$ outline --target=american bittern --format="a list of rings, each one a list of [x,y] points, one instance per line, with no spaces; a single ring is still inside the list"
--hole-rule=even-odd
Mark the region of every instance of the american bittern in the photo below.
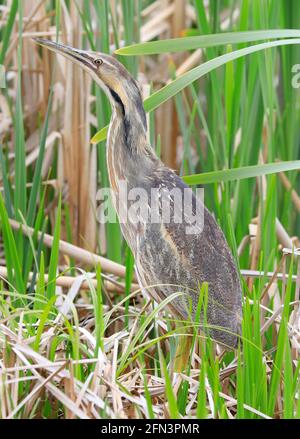
[[[162,301],[179,290],[185,293],[181,296],[177,295],[169,305],[170,312],[178,319],[188,320],[194,319],[199,299],[199,286],[204,282],[208,283],[207,323],[209,336],[229,348],[236,348],[240,327],[241,305],[241,287],[235,263],[224,236],[212,215],[203,205],[203,227],[193,233],[187,233],[187,227],[193,224],[196,199],[191,190],[176,173],[163,164],[147,141],[147,129],[146,118],[140,91],[136,82],[122,64],[111,56],[102,53],[80,50],[43,39],[35,39],[38,43],[59,54],[63,55],[87,71],[106,94],[110,101],[113,111],[107,139],[107,164],[115,208],[120,216],[120,182],[126,181],[128,189],[141,188],[151,197],[153,189],[157,189],[158,197],[154,209],[158,215],[158,221],[146,221],[140,217],[121,223],[122,232],[135,257],[135,261],[140,282],[150,293],[157,302]],[[185,190],[191,192],[192,212],[184,212],[181,222],[176,219],[175,197],[170,196],[170,214],[166,221],[163,217],[163,207],[162,200],[166,192],[170,194],[175,187],[183,195]],[[182,344],[178,354],[185,358],[190,352]],[[177,360],[177,369],[186,362],[186,358]],[[154,205],[146,205],[150,210]]]

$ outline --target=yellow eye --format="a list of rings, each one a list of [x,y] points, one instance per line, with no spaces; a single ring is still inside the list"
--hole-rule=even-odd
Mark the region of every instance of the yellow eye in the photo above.
[[[95,65],[100,66],[103,62],[103,60],[99,58],[97,59],[95,59],[94,62]]]

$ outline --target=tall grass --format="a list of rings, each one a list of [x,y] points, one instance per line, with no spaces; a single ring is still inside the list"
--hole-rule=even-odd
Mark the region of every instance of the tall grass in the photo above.
[[[8,89],[0,90],[0,156],[1,170],[0,215],[1,238],[0,343],[0,409],[2,418],[115,418],[300,418],[299,379],[299,254],[291,249],[299,246],[300,90],[292,87],[293,66],[300,63],[300,9],[297,0],[242,1],[208,2],[207,8],[202,0],[186,1],[186,19],[181,38],[175,40],[174,11],[164,15],[173,2],[133,1],[45,1],[38,9],[35,1],[2,0],[0,14],[0,62],[6,65]],[[111,111],[108,101],[99,89],[74,68],[33,45],[29,38],[39,33],[48,37],[81,47],[111,53],[117,48],[117,56],[134,76],[150,86],[151,94],[144,101],[146,111],[151,113],[149,130],[153,141],[164,159],[175,146],[171,143],[161,144],[156,124],[158,118],[164,118],[163,103],[173,98],[176,117],[174,128],[177,156],[174,162],[188,184],[205,186],[205,201],[224,231],[241,270],[244,296],[241,344],[236,352],[222,352],[193,322],[191,359],[183,374],[172,373],[176,344],[186,327],[176,328],[165,307],[177,294],[154,306],[136,284],[133,256],[122,238],[118,223],[99,227],[96,221],[96,189],[108,185],[105,151],[105,139]],[[204,303],[207,292],[205,284],[199,294]]]

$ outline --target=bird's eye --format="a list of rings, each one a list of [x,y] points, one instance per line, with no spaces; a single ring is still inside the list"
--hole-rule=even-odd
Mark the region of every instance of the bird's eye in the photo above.
[[[99,58],[97,59],[95,59],[94,62],[95,65],[100,66],[103,62],[103,60]]]

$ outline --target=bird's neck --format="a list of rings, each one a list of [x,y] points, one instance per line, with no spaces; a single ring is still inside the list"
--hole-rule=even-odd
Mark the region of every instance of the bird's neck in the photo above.
[[[139,106],[126,106],[122,104],[114,105],[107,139],[107,160],[109,176],[112,189],[117,191],[118,185],[118,180],[129,180],[135,176],[139,171],[137,167],[142,158],[145,153],[145,148],[147,147],[146,118],[144,110],[141,101]]]
[[[130,105],[130,106],[125,107],[125,111],[115,108],[113,112],[112,118],[112,122],[116,127],[119,134],[119,138],[115,139],[118,143],[123,148],[125,153],[131,155],[132,157],[143,154],[146,141],[147,132],[146,119],[145,113],[142,104],[139,109],[135,106]]]
[[[146,116],[140,91],[136,82],[132,77],[130,80],[124,84],[120,84],[115,90],[109,89],[109,95],[113,110],[112,118],[114,123],[118,124],[119,129],[122,135],[122,140],[126,148],[133,153],[138,153],[143,144],[142,140],[146,137],[147,125]],[[130,87],[127,86],[130,82]]]

